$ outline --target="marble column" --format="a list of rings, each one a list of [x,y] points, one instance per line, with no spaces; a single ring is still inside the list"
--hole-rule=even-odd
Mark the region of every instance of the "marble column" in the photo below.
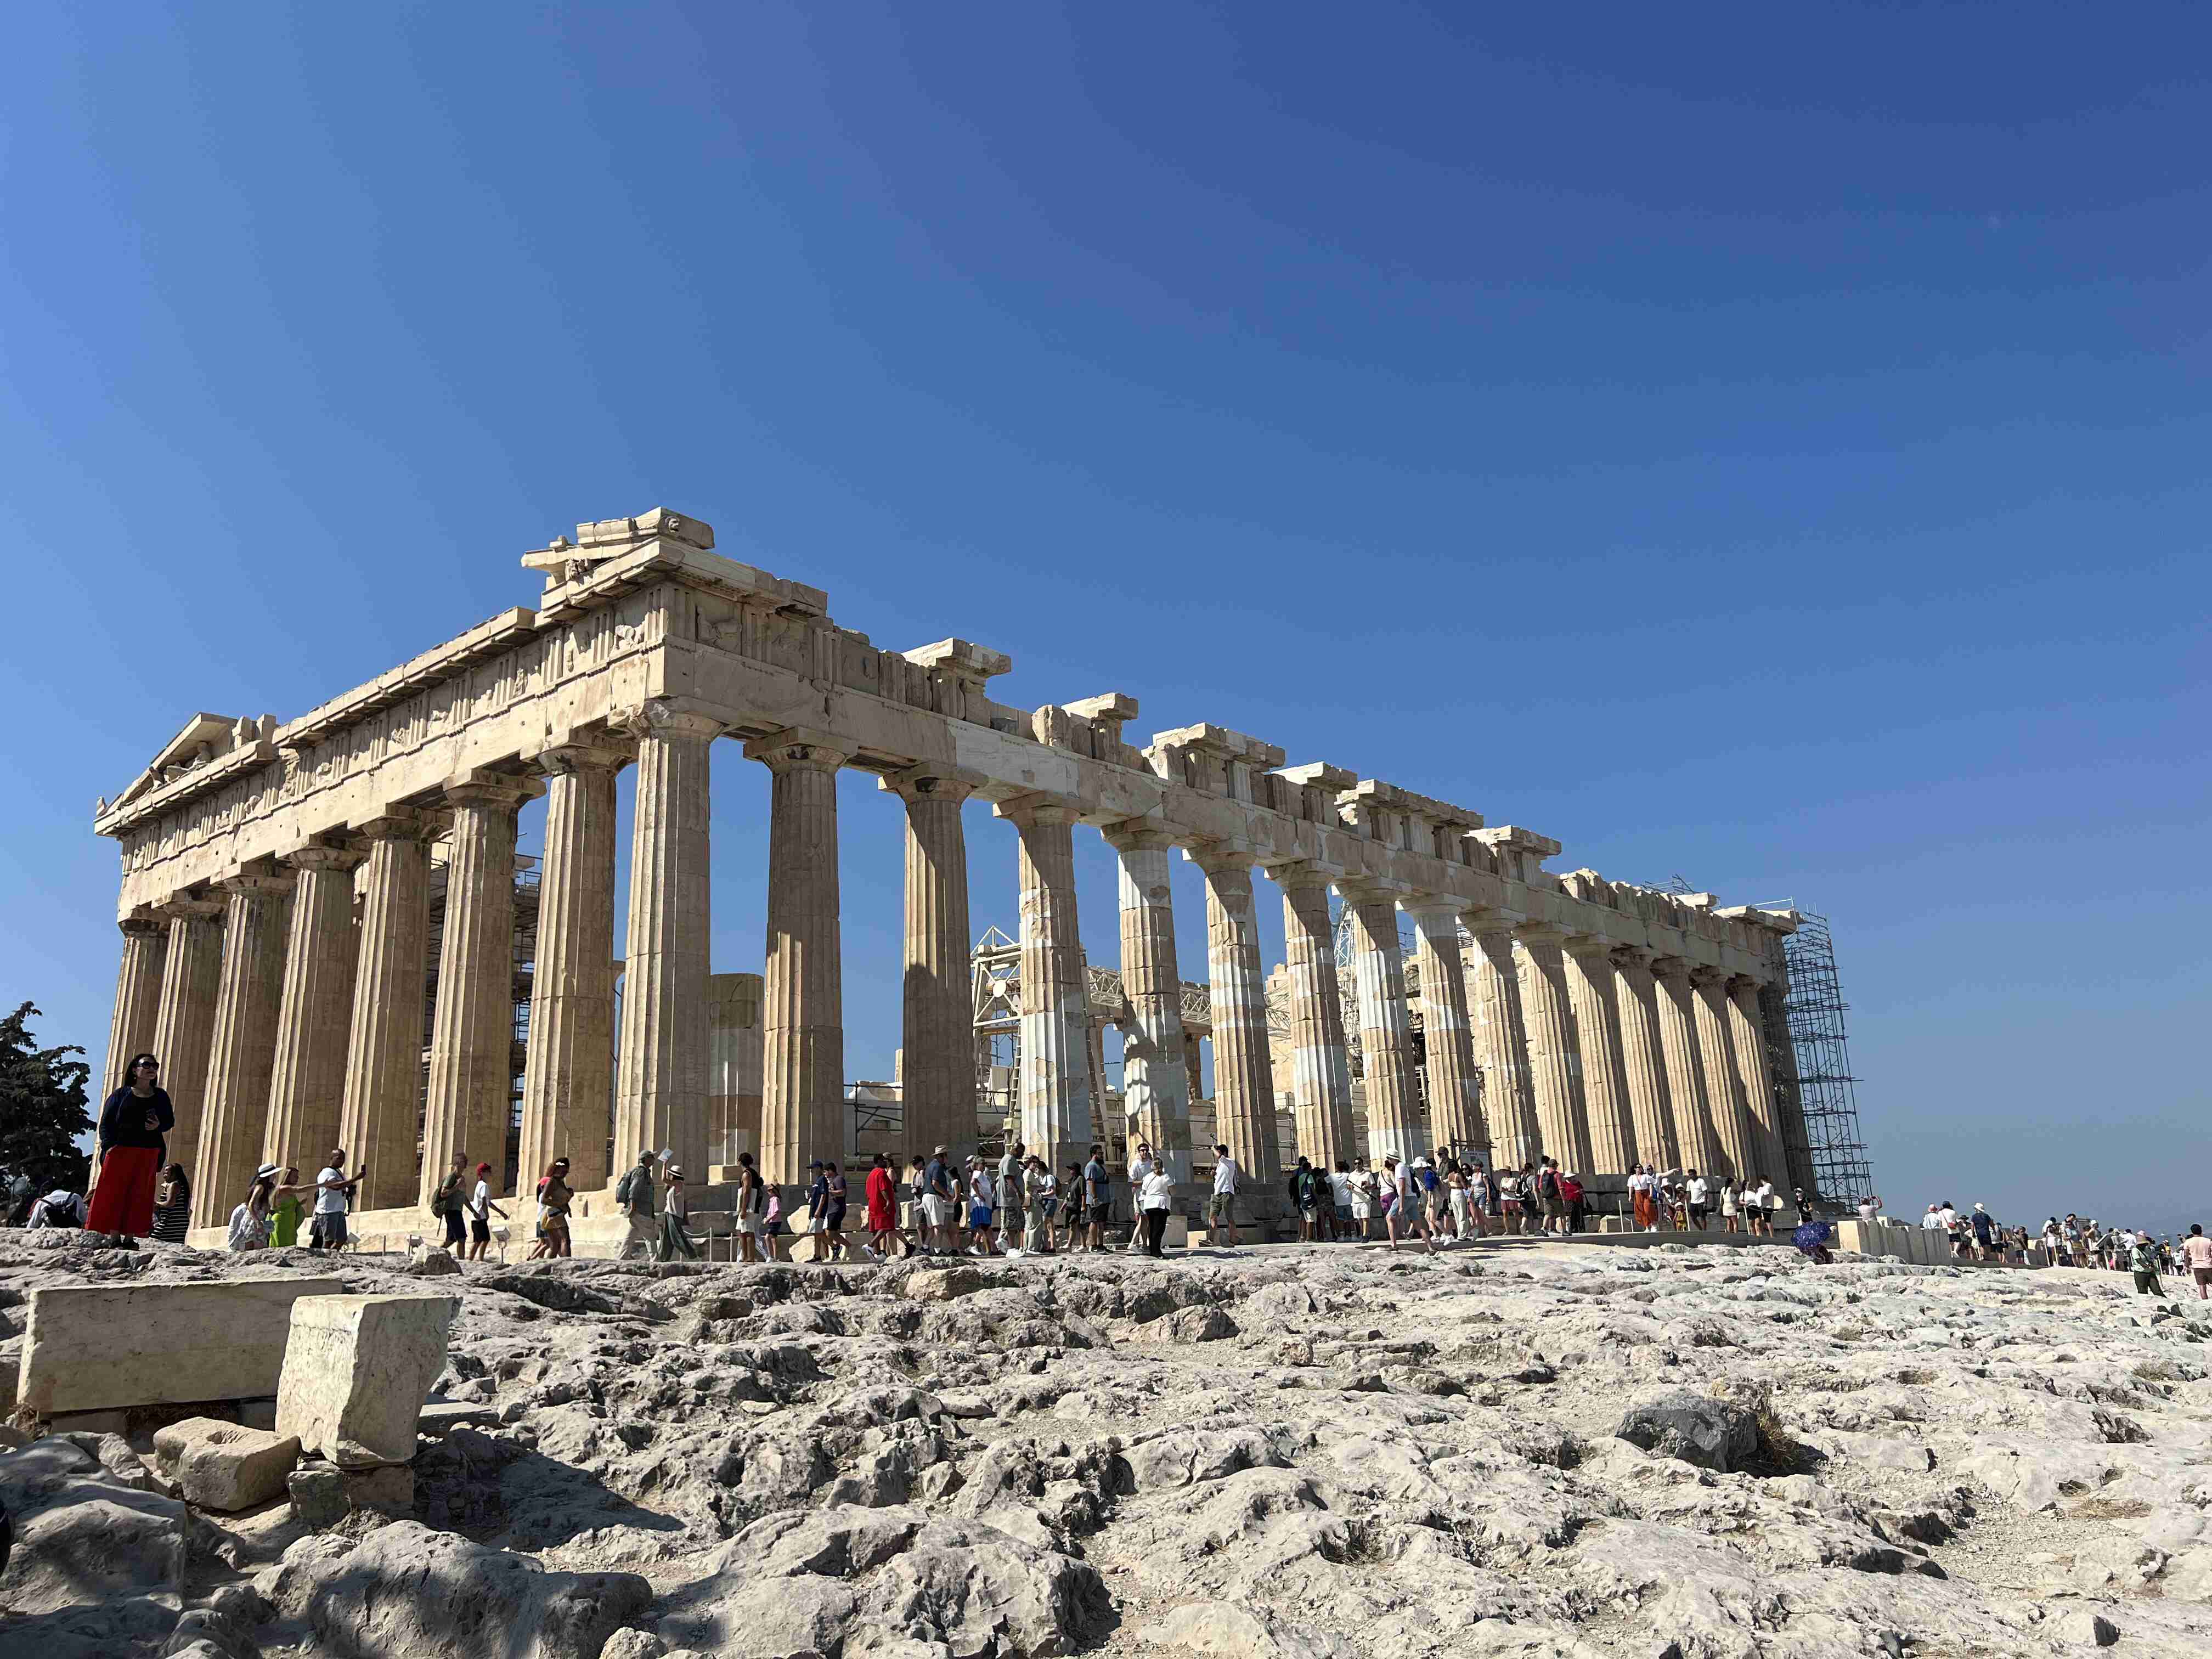
[[[289,924],[289,898],[295,878],[288,872],[245,873],[212,884],[226,899],[222,968],[208,1053],[205,1116],[198,1139],[193,1171],[193,1222],[198,1226],[221,1225],[244,1194],[252,1173],[263,1159]],[[330,1150],[325,1145],[292,1159],[304,1164]],[[172,1139],[171,1161],[182,1162]]]
[[[1530,1067],[1544,1151],[1568,1171],[1586,1172],[1591,1169],[1592,1152],[1574,1018],[1566,984],[1561,930],[1526,923],[1514,931],[1522,948],[1522,985]]]
[[[1194,1103],[1206,1101],[1210,1108],[1212,1103],[1205,1094],[1204,1076],[1204,1056],[1200,1043],[1211,1036],[1211,1029],[1209,1025],[1203,1037],[1192,1034],[1186,1029],[1185,1062],[1188,1074],[1189,1096]]]
[[[749,744],[746,753],[769,766],[772,777],[763,1000],[763,1171],[772,1182],[797,1183],[805,1181],[811,1160],[846,1158],[836,775],[848,755],[811,736],[785,734]]]
[[[1299,1151],[1332,1170],[1339,1161],[1352,1162],[1358,1155],[1348,1049],[1330,912],[1328,877],[1306,866],[1284,866],[1270,872],[1282,888],[1290,989],[1296,1132]]]
[[[1125,1111],[1134,1121],[1134,1133],[1153,1146],[1170,1177],[1179,1184],[1191,1182],[1193,1160],[1189,1085],[1182,1014],[1182,987],[1176,947],[1170,882],[1172,843],[1164,832],[1138,829],[1120,829],[1106,832],[1120,859],[1119,891],[1121,981],[1130,1009],[1124,1031],[1122,1087]]]
[[[1340,883],[1352,917],[1352,943],[1370,1163],[1378,1165],[1387,1154],[1408,1161],[1425,1150],[1404,980],[1395,897],[1386,891]]]
[[[1019,834],[1021,1017],[1019,1022],[1021,1138],[1030,1151],[1059,1168],[1080,1158],[1093,1140],[1088,1055],[1089,1023],[1087,981],[1080,944],[1073,868],[1072,811],[1063,805],[1019,800],[994,809],[1014,823]]]
[[[159,1021],[161,988],[168,946],[168,922],[155,916],[135,915],[118,922],[124,940],[100,1093],[94,1109],[129,1079],[125,1067],[135,1053],[152,1051]]]
[[[1612,952],[1618,975],[1617,985],[1630,1106],[1638,1159],[1661,1171],[1681,1167],[1681,1148],[1674,1125],[1656,984],[1651,970],[1651,953],[1640,948],[1621,947]]]
[[[1485,1113],[1497,1166],[1517,1170],[1535,1161],[1541,1149],[1541,1134],[1528,1060],[1526,1024],[1511,928],[1514,918],[1498,911],[1478,909],[1463,913],[1477,949],[1468,970],[1473,981],[1470,995],[1484,1070]]]
[[[1802,1085],[1787,1008],[1786,965],[1778,967],[1784,977],[1767,981],[1759,989],[1759,1006],[1775,1074],[1778,1098],[1778,1127],[1783,1139],[1788,1179],[1793,1189],[1801,1188],[1810,1196],[1817,1192],[1816,1175],[1812,1161],[1809,1134],[1803,1114]]]
[[[166,1158],[194,1172],[197,1194],[198,1150],[205,1109],[211,1043],[221,982],[227,900],[223,894],[213,893],[204,898],[177,899],[153,908],[169,926],[151,1049],[161,1062],[161,1086],[170,1094],[176,1122],[167,1139]]]
[[[963,781],[920,769],[881,785],[898,793],[906,807],[902,1006],[902,1128],[907,1148],[926,1154],[941,1144],[960,1157],[974,1151],[978,1140],[978,1087],[970,977],[971,927],[963,806],[972,787]]]
[[[428,946],[430,821],[422,812],[392,807],[383,816],[354,828],[368,841],[369,853],[357,939],[358,957],[337,1144],[348,1152],[349,1169],[368,1172],[357,1194],[357,1209],[372,1210],[411,1207],[416,1201],[418,1121],[422,1102]],[[286,1154],[319,1160],[327,1146]],[[311,1178],[318,1162],[301,1170]]]
[[[301,1148],[315,1148],[314,1157],[340,1143],[350,1025],[359,954],[352,910],[354,876],[365,854],[349,848],[318,846],[301,849],[283,860],[296,875],[265,1125],[255,1162],[299,1161]]]
[[[1719,1172],[1725,1157],[1710,1100],[1696,1012],[1697,996],[1690,981],[1690,964],[1680,957],[1659,957],[1653,961],[1665,1066],[1682,1167],[1711,1176]]]
[[[546,750],[535,757],[545,775],[547,801],[516,1188],[527,1193],[556,1158],[569,1159],[568,1183],[577,1191],[596,1191],[611,1182],[607,1164],[613,1112],[615,1012],[613,951],[616,872],[617,773],[630,757],[622,746],[576,743]]]
[[[1757,1146],[1730,1029],[1731,1012],[1724,974],[1716,969],[1701,967],[1692,970],[1693,1008],[1710,1105],[1725,1168],[1739,1176],[1748,1175],[1756,1166]]]
[[[1595,935],[1577,935],[1567,940],[1564,964],[1580,1048],[1581,1072],[1591,1145],[1590,1172],[1625,1176],[1638,1160],[1638,1144],[1632,1116],[1622,1025],[1609,941]]]
[[[1456,902],[1433,899],[1407,908],[1416,930],[1418,975],[1422,1006],[1431,1138],[1436,1146],[1472,1153],[1486,1167],[1492,1159],[1491,1139],[1480,1103]]]
[[[711,720],[653,699],[624,721],[624,728],[637,742],[626,945],[611,1170],[617,1179],[645,1152],[672,1151],[690,1177],[703,1169],[706,1151],[707,981],[710,969],[709,753],[721,726]],[[775,904],[772,836],[770,904]]]
[[[502,1167],[512,1109],[514,989],[514,884],[517,812],[543,788],[536,781],[485,774],[444,790],[453,816],[416,1200],[424,1208],[456,1156]]]
[[[1204,873],[1207,901],[1209,988],[1214,1047],[1216,1139],[1227,1145],[1249,1184],[1245,1195],[1247,1207],[1255,1217],[1270,1219],[1282,1212],[1281,1172],[1263,969],[1258,933],[1249,854],[1201,851],[1192,859]]]
[[[1744,1083],[1753,1143],[1752,1174],[1779,1184],[1788,1180],[1789,1170],[1759,1002],[1759,982],[1747,976],[1735,975],[1726,981],[1730,1034],[1739,1073]]]

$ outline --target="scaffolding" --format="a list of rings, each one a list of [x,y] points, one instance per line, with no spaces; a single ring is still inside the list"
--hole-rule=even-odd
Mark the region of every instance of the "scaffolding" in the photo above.
[[[1849,1205],[1874,1190],[1869,1161],[1860,1126],[1848,1053],[1844,1016],[1849,1006],[1842,997],[1829,921],[1824,916],[1799,910],[1796,930],[1783,942],[1790,982],[1784,1006],[1795,1061],[1808,1158],[1819,1195],[1829,1203]]]

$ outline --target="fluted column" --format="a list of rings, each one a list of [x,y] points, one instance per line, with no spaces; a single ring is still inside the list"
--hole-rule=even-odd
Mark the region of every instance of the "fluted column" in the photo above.
[[[133,1054],[151,1050],[158,1027],[161,988],[168,945],[168,922],[151,915],[134,915],[118,921],[123,943],[100,1097],[101,1102],[128,1080],[125,1068]]]
[[[925,1154],[939,1144],[963,1156],[975,1146],[978,1131],[976,1054],[969,972],[973,936],[970,931],[969,877],[963,812],[971,784],[923,768],[882,784],[899,795],[905,805],[905,842],[902,1106],[905,1145]]]
[[[1370,1162],[1377,1164],[1389,1153],[1408,1161],[1424,1149],[1424,1139],[1394,896],[1389,892],[1340,884],[1352,916],[1352,939]]]
[[[1740,1177],[1752,1172],[1756,1164],[1757,1147],[1730,1029],[1731,1011],[1726,988],[1726,975],[1715,969],[1701,967],[1692,970],[1693,1007],[1710,1104],[1725,1168]]]
[[[1226,1144],[1251,1182],[1246,1206],[1257,1218],[1268,1218],[1280,1212],[1280,1170],[1264,974],[1257,932],[1250,854],[1239,853],[1200,853],[1193,856],[1205,877],[1208,925],[1208,973],[1214,1047],[1215,1117],[1218,1139]]]
[[[1810,1195],[1817,1192],[1816,1173],[1812,1160],[1809,1134],[1803,1112],[1802,1087],[1788,1012],[1786,966],[1778,963],[1781,977],[1766,981],[1759,990],[1759,1006],[1775,1074],[1779,1131],[1783,1139],[1788,1181]]]
[[[1566,943],[1565,969],[1579,1042],[1582,1079],[1591,1144],[1591,1172],[1626,1175],[1638,1160],[1638,1143],[1632,1118],[1621,1017],[1608,941],[1598,936],[1577,935]]]
[[[709,750],[721,727],[714,720],[653,699],[625,720],[624,729],[638,741],[612,1170],[625,1170],[645,1151],[672,1150],[690,1176],[703,1166],[706,1150],[706,1089],[708,1048],[707,980],[710,969]],[[771,836],[770,927],[775,915],[775,838]]]
[[[1698,1027],[1697,995],[1690,979],[1690,965],[1681,958],[1661,957],[1653,961],[1667,1075],[1683,1167],[1711,1175],[1720,1170],[1726,1158],[1712,1108]]]
[[[1079,935],[1070,808],[1046,802],[1020,800],[994,810],[1016,824],[1019,835],[1021,1014],[1019,1022],[1021,1138],[1030,1151],[1059,1167],[1076,1159],[1092,1141],[1093,1104],[1089,1081],[1088,987]]]
[[[1729,1030],[1739,1073],[1743,1081],[1753,1140],[1752,1174],[1779,1183],[1788,1178],[1788,1163],[1778,1118],[1777,1099],[1759,1006],[1759,982],[1747,976],[1735,975],[1727,981]]]
[[[1270,871],[1283,890],[1292,1040],[1294,1110],[1298,1150],[1328,1168],[1357,1157],[1347,1042],[1330,913],[1328,877],[1306,866],[1293,865]]]
[[[357,940],[358,953],[337,1145],[348,1152],[349,1169],[368,1172],[357,1194],[359,1209],[374,1210],[412,1206],[417,1196],[418,1116],[422,1105],[428,944],[430,823],[422,813],[395,807],[385,816],[354,827],[369,841],[369,854]],[[288,1152],[284,1162],[319,1159],[327,1146]]]
[[[1486,1166],[1491,1160],[1491,1140],[1479,1099],[1464,967],[1459,941],[1458,906],[1440,899],[1407,907],[1416,930],[1418,974],[1422,1004],[1427,1088],[1432,1140],[1437,1146],[1473,1152]]]
[[[168,921],[168,933],[151,1048],[162,1063],[161,1085],[170,1096],[176,1121],[167,1140],[166,1159],[194,1172],[194,1191],[198,1192],[198,1149],[206,1112],[211,1049],[222,981],[227,898],[218,892],[204,898],[175,900],[155,908],[155,914]]]
[[[1474,981],[1471,999],[1484,1069],[1484,1106],[1495,1160],[1499,1167],[1518,1169],[1534,1161],[1541,1149],[1541,1135],[1528,1064],[1525,1017],[1510,916],[1499,912],[1477,909],[1463,915],[1477,948],[1468,971]]]
[[[747,745],[748,755],[769,766],[772,777],[763,1004],[763,1170],[772,1182],[802,1182],[811,1159],[845,1158],[836,773],[848,755],[811,735],[784,734]]]
[[[1681,1167],[1682,1154],[1671,1102],[1657,987],[1650,967],[1650,952],[1638,948],[1621,947],[1612,953],[1618,972],[1619,1003],[1630,1107],[1638,1159],[1661,1170]]]
[[[546,776],[547,802],[531,1012],[525,1067],[517,1188],[526,1192],[556,1158],[568,1158],[571,1188],[588,1192],[608,1185],[607,1148],[611,1132],[614,1079],[614,976],[612,963],[616,868],[617,773],[629,758],[624,749],[609,744],[569,744],[544,750],[535,758]]]
[[[512,1103],[514,986],[514,884],[518,808],[543,788],[535,781],[485,775],[444,791],[453,817],[416,1201],[425,1207],[455,1156],[502,1166]]]
[[[356,849],[318,846],[301,849],[283,860],[296,877],[265,1124],[259,1146],[251,1148],[256,1162],[301,1161],[301,1149],[313,1147],[314,1157],[340,1143],[349,1041],[359,953],[352,912],[354,872],[365,856]],[[252,1164],[225,1173],[234,1178],[250,1178]]]
[[[1179,1184],[1191,1181],[1193,1158],[1189,1091],[1171,896],[1171,843],[1165,833],[1126,828],[1106,832],[1120,859],[1121,976],[1131,1012],[1124,1031],[1122,1091],[1126,1112],[1135,1120],[1136,1133],[1153,1146],[1170,1177]]]
[[[245,873],[212,884],[226,896],[222,960],[208,1055],[205,1116],[198,1139],[193,1171],[193,1222],[199,1226],[219,1225],[244,1196],[252,1172],[263,1159],[287,946],[293,876],[289,872]],[[326,1145],[291,1160],[304,1163],[330,1150]],[[182,1164],[173,1140],[170,1159]]]
[[[1591,1169],[1592,1152],[1572,1008],[1566,985],[1561,930],[1536,925],[1524,925],[1516,929],[1524,966],[1522,982],[1530,1066],[1545,1152],[1568,1170],[1581,1172]]]

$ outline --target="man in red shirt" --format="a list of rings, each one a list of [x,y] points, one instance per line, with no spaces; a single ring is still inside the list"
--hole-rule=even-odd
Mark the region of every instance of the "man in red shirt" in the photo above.
[[[906,1241],[896,1224],[896,1185],[886,1155],[878,1152],[866,1182],[867,1224],[872,1238],[865,1250],[872,1261],[885,1261],[892,1236],[897,1236],[903,1245]]]

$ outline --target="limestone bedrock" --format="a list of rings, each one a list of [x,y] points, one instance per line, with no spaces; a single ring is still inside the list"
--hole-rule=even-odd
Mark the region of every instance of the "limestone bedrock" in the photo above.
[[[414,1455],[419,1413],[446,1362],[447,1333],[460,1305],[453,1297],[391,1295],[307,1297],[295,1304],[277,1394],[276,1434],[298,1437],[301,1448],[343,1468],[404,1462]]]
[[[267,1396],[276,1392],[289,1335],[292,1307],[300,1298],[333,1295],[343,1287],[336,1278],[291,1278],[188,1284],[54,1286],[33,1289],[18,1378],[19,1404],[44,1416],[106,1408]]]

